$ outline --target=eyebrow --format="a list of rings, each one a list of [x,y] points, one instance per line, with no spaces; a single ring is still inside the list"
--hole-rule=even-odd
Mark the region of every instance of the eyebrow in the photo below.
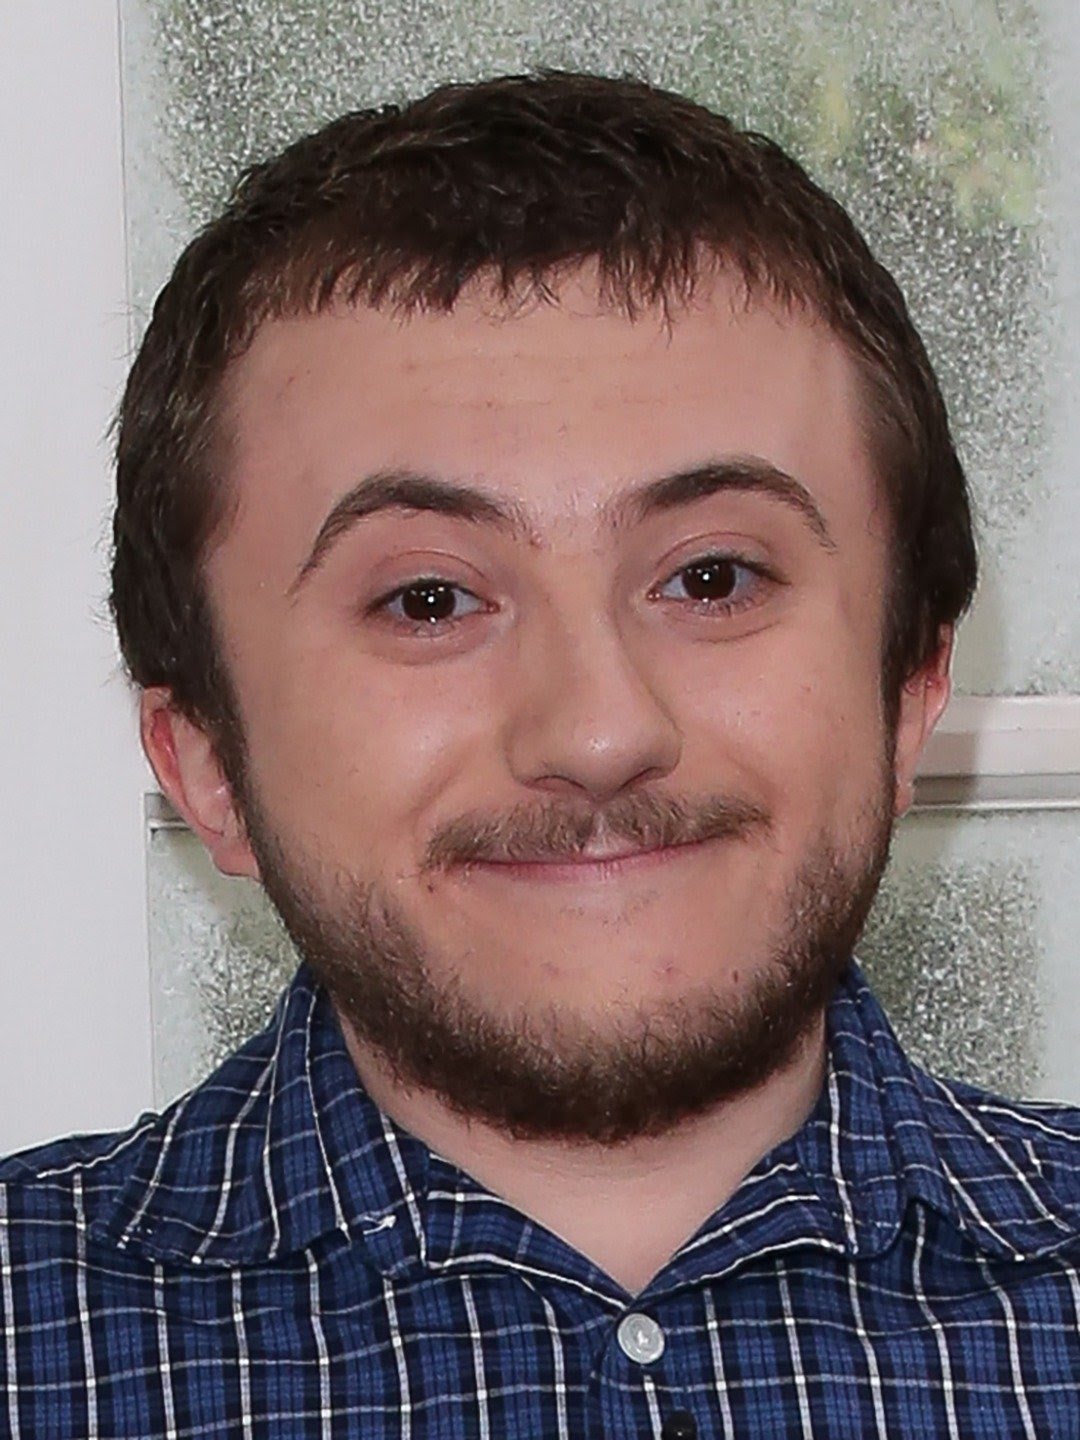
[[[434,513],[488,526],[513,539],[539,548],[542,544],[525,507],[515,500],[497,495],[475,485],[397,467],[366,476],[336,502],[324,520],[308,554],[287,590],[291,598],[321,565],[336,542],[368,516],[388,510],[405,510]],[[600,523],[611,532],[623,531],[656,514],[675,510],[719,492],[763,493],[797,512],[821,547],[832,553],[837,548],[823,515],[808,489],[797,479],[757,456],[740,456],[706,463],[647,480],[599,505]]]

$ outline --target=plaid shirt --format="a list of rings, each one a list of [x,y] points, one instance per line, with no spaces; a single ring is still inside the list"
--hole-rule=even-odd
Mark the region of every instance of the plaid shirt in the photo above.
[[[0,1162],[0,1436],[52,1437],[360,1437],[364,1440],[583,1440],[587,1437],[722,1437],[726,1440],[1080,1440],[1080,1110],[1012,1102],[930,1077],[908,1061],[854,962],[828,1009],[828,1075],[815,1111],[796,1135],[773,1150],[640,1294],[633,1298],[584,1257],[393,1124],[361,1090],[327,997],[302,966],[267,1028],[188,1095],[120,1135],[71,1138]]]

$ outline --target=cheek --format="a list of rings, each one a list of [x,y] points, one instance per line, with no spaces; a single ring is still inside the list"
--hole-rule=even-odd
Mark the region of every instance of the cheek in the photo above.
[[[877,659],[851,630],[842,628],[835,620],[831,625],[780,627],[750,638],[746,644],[707,651],[682,676],[683,731],[709,773],[708,784],[745,787],[749,795],[760,797],[780,823],[808,830],[848,814],[877,782],[881,762],[882,726]]]
[[[492,743],[494,694],[479,676],[441,667],[379,666],[369,660],[344,660],[338,652],[277,657],[273,672],[249,692],[252,716],[249,731],[253,778],[270,812],[289,816],[289,829],[315,834],[328,853],[355,854],[358,846],[371,859],[384,859],[388,867],[411,859],[417,842],[430,828],[430,806],[455,782],[467,781]]]

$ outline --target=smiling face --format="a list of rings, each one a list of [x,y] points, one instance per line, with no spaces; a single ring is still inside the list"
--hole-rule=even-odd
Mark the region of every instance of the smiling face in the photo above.
[[[804,313],[744,302],[740,289],[720,275],[665,327],[656,313],[633,320],[599,306],[587,271],[561,284],[557,303],[505,314],[474,287],[451,313],[402,319],[362,307],[266,324],[229,377],[224,415],[237,511],[207,561],[207,581],[247,740],[248,841],[210,813],[223,793],[181,731],[171,789],[225,870],[257,874],[332,987],[355,1044],[388,1051],[402,1082],[428,1085],[462,1108],[536,1132],[590,1128],[567,1097],[590,1086],[606,1114],[625,1114],[622,1133],[658,1126],[759,1080],[785,1061],[820,1011],[879,879],[898,793],[903,803],[921,744],[948,691],[942,670],[905,690],[893,752],[884,724],[879,678],[889,520],[868,455],[853,365],[840,341]],[[622,1091],[641,1088],[642,1062],[670,1099],[646,1120]]]

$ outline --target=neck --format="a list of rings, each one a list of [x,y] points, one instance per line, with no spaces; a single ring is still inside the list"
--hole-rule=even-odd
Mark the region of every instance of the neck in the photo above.
[[[595,1263],[630,1294],[639,1293],[687,1239],[728,1200],[759,1159],[802,1127],[819,1097],[825,1074],[824,1015],[819,1014],[793,1061],[759,1087],[722,1104],[663,1135],[610,1146],[516,1139],[497,1129],[456,1114],[431,1092],[401,1088],[377,1055],[359,1041],[345,1018],[339,1014],[346,1042],[362,1083],[376,1104],[398,1124],[536,1222],[542,1224]]]

